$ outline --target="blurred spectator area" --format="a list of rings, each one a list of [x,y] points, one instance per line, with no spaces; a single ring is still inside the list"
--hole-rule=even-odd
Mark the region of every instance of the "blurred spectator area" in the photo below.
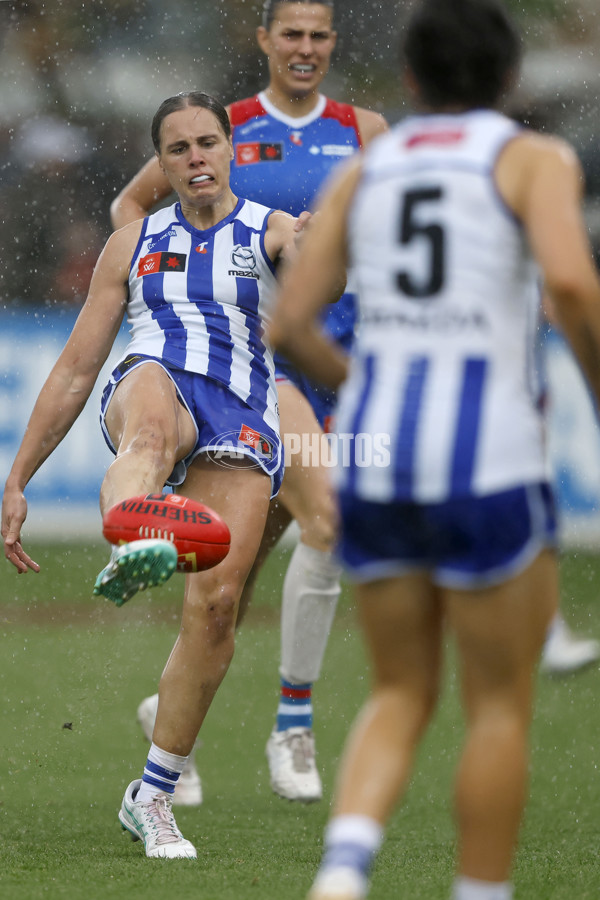
[[[182,90],[203,89],[227,102],[252,93],[266,84],[266,65],[256,47],[255,30],[260,21],[262,0],[168,0],[0,0],[0,256],[0,308],[16,304],[80,304],[84,298],[93,264],[110,231],[109,202],[152,151],[149,135],[150,119],[163,98]],[[508,0],[524,31],[526,51],[523,73],[511,112],[533,127],[562,133],[574,143],[586,170],[590,225],[600,246],[600,122],[596,113],[600,84],[600,8],[597,0]],[[337,0],[336,18],[339,37],[333,67],[324,87],[328,95],[382,111],[393,122],[406,110],[396,63],[398,22],[410,7],[410,0]]]

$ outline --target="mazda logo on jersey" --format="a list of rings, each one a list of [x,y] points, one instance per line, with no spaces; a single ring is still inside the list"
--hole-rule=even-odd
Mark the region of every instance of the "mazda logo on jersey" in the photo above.
[[[256,266],[256,259],[251,247],[244,247],[237,243],[233,248],[231,255],[231,260],[234,265],[241,269],[248,270],[253,270]]]
[[[236,145],[236,157],[235,161],[236,165],[240,166],[267,161],[283,161],[283,145],[281,142],[273,143],[251,142],[241,143]]]
[[[142,277],[146,275],[162,272],[183,272],[186,268],[187,255],[182,253],[175,253],[167,251],[162,251],[149,254],[141,258],[138,263],[137,277]]]

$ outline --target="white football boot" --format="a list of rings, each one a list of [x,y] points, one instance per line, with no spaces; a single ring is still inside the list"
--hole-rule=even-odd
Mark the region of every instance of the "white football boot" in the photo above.
[[[270,772],[270,782],[272,790],[285,799],[307,802],[319,801],[322,797],[322,783],[315,764],[315,747],[313,732],[305,727],[293,727],[280,732],[273,730],[267,743],[266,751]]]
[[[183,837],[177,826],[171,807],[173,799],[168,795],[159,791],[149,802],[135,802],[135,796],[141,784],[141,778],[130,784],[126,790],[118,816],[123,829],[130,833],[133,841],[141,840],[144,844],[146,856],[152,858],[178,858],[197,859],[197,854],[195,847]]]
[[[540,667],[541,671],[550,674],[565,674],[576,671],[599,660],[600,656],[600,642],[596,640],[577,637],[571,631],[561,616],[557,615],[551,624],[543,650]]]
[[[197,742],[188,759],[176,785],[173,800],[173,805],[188,806],[196,806],[202,804],[203,798],[201,780],[195,764],[195,752],[198,746]],[[137,717],[146,738],[151,742],[158,706],[158,694],[154,694],[141,702],[137,710]]]
[[[141,539],[113,547],[109,564],[98,574],[93,591],[93,595],[103,595],[120,607],[139,591],[162,584],[173,574],[177,566],[177,550],[172,542],[160,539]]]

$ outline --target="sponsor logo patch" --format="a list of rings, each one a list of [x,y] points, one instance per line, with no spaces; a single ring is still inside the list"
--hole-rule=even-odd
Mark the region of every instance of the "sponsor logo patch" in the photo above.
[[[158,243],[172,236],[176,236],[177,232],[173,228],[156,237],[151,243],[148,244],[147,251],[149,254],[158,244]]]
[[[271,441],[263,435],[246,425],[242,425],[239,435],[238,440],[242,443],[252,447],[262,457],[269,459],[273,459],[273,445]]]
[[[139,260],[138,265],[137,276],[142,277],[149,274],[153,274],[161,272],[184,272],[186,267],[187,255],[182,253],[175,253],[167,251],[161,251],[146,255]]]
[[[281,142],[273,143],[251,142],[241,143],[236,145],[236,165],[241,166],[267,161],[283,161],[283,146]]]
[[[463,130],[457,129],[447,129],[449,130],[430,131],[426,131],[419,133],[413,135],[406,140],[405,146],[410,149],[426,144],[441,145],[453,145],[463,140],[465,135]]]

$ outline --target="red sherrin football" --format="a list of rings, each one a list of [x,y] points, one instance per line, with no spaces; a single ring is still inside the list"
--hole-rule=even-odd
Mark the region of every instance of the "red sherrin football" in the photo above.
[[[136,496],[116,504],[108,510],[103,519],[103,535],[110,543],[117,544],[148,538],[161,538],[174,543],[178,553],[177,569],[181,572],[195,572],[211,568],[223,560],[230,549],[230,533],[227,525],[220,516],[207,506],[182,495],[166,493]]]

